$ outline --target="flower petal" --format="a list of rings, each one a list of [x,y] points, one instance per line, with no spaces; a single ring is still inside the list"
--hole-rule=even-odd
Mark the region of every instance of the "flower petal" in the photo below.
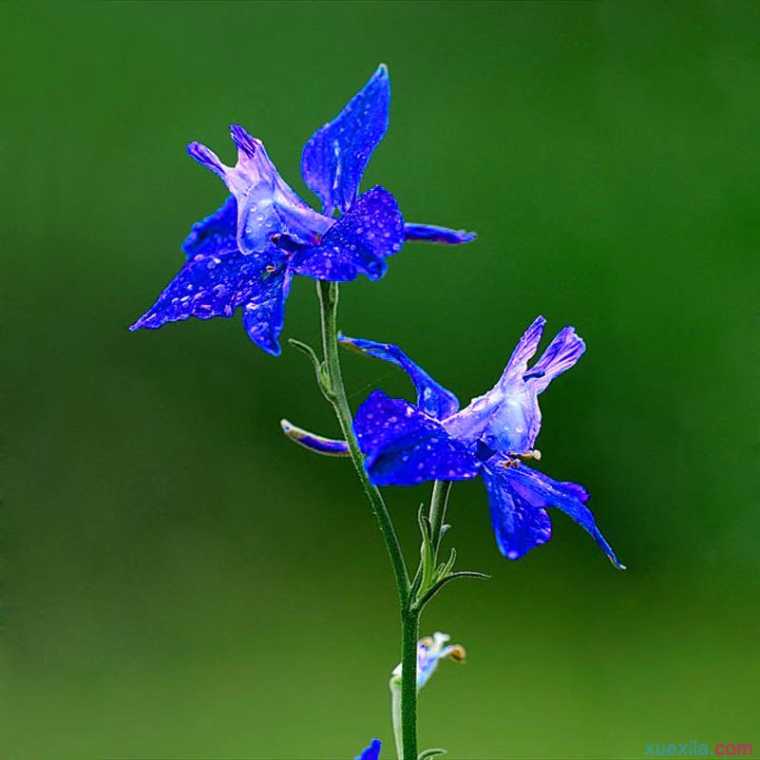
[[[456,230],[440,226],[421,224],[405,223],[404,228],[405,239],[410,240],[450,245],[457,245],[467,243],[476,239],[476,233],[463,230]]]
[[[250,339],[266,352],[274,356],[279,356],[281,352],[279,337],[284,325],[284,306],[289,293],[291,276],[283,261],[277,267],[270,265],[265,277],[246,303],[243,312],[243,325]]]
[[[589,496],[583,487],[573,483],[555,481],[542,473],[521,464],[507,469],[504,476],[507,482],[509,490],[513,497],[520,500],[534,509],[557,508],[564,512],[591,535],[616,568],[625,569],[606,540],[597,527],[592,512],[584,505]]]
[[[545,320],[540,315],[522,335],[497,385],[483,396],[473,399],[469,405],[446,422],[447,431],[456,438],[470,442],[479,439],[492,450],[509,455],[526,453],[533,448],[541,427],[541,413],[538,397],[555,377],[574,365],[585,350],[585,344],[577,335],[572,327],[565,327],[557,335],[536,364],[530,369],[527,364],[536,352],[542,336]]]
[[[508,470],[492,465],[483,467],[483,477],[488,494],[492,525],[499,550],[506,558],[514,560],[519,559],[532,549],[550,540],[551,536],[551,522],[548,515],[544,509],[534,507],[513,491],[507,476]]]
[[[373,739],[369,746],[365,748],[354,760],[379,760],[379,758],[381,747],[381,742],[377,739]]]
[[[464,445],[447,435],[441,424],[404,400],[391,398],[381,391],[374,391],[357,411],[354,426],[360,447],[366,458],[365,465],[372,480],[378,485],[412,485],[428,480],[457,480],[474,478],[478,473],[480,465],[475,456]]]
[[[237,241],[239,249],[244,253],[261,252],[268,246],[273,235],[283,232],[298,238],[309,245],[314,242],[333,224],[333,220],[319,214],[307,206],[280,176],[269,158],[262,142],[248,134],[240,125],[231,125],[231,136],[238,149],[237,161],[234,167],[225,166],[215,153],[205,146],[198,143],[191,143],[188,147],[188,153],[202,165],[221,177],[237,201]]]
[[[546,319],[542,316],[538,316],[522,335],[507,364],[500,381],[502,386],[513,380],[521,379],[527,371],[529,361],[535,354],[542,337]]]
[[[525,382],[533,385],[536,393],[542,392],[554,378],[575,365],[585,351],[585,343],[576,333],[573,327],[567,326],[558,333],[536,364],[531,367],[523,377]]]
[[[184,265],[158,298],[154,306],[131,326],[129,330],[146,329],[156,329],[169,322],[185,320],[189,318],[207,319],[215,317],[231,317],[237,308],[252,301],[276,298],[278,289],[282,292],[285,267],[285,256],[271,245],[265,255],[244,255],[238,251],[225,253],[218,256],[197,254]]]
[[[381,277],[386,270],[385,258],[398,252],[403,245],[403,220],[394,197],[382,187],[376,186],[359,197],[349,212],[340,219],[326,232],[319,245],[298,250],[293,254],[291,269],[298,274],[316,279],[336,281],[349,281],[362,274],[373,280]]]
[[[217,255],[238,251],[237,240],[237,203],[233,195],[229,195],[224,204],[216,211],[193,225],[190,233],[182,244],[182,248],[189,259],[197,255]]]
[[[390,83],[387,68],[381,64],[365,85],[348,103],[333,121],[329,122],[315,132],[305,144],[302,156],[302,175],[306,184],[322,201],[325,215],[330,216],[336,208],[344,212],[350,208],[357,196],[363,174],[372,152],[382,139],[387,129],[390,98]]]
[[[397,345],[356,338],[352,338],[340,335],[338,339],[340,343],[379,359],[392,363],[402,368],[409,376],[417,391],[417,406],[425,413],[437,419],[442,419],[456,412],[459,407],[459,401],[455,395],[432,379],[426,372],[409,358]]]
[[[349,446],[345,440],[333,439],[327,438],[310,432],[294,425],[286,419],[282,419],[280,424],[283,432],[287,437],[296,443],[316,453],[329,456],[342,457],[350,456]]]

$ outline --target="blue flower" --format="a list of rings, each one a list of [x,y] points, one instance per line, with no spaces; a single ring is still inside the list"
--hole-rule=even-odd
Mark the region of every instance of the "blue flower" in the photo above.
[[[377,739],[373,739],[369,746],[362,750],[360,754],[354,760],[379,760],[381,746],[381,742]]]
[[[447,659],[460,663],[465,661],[467,651],[459,644],[454,645],[448,644],[451,636],[437,631],[433,636],[427,636],[419,640],[417,644],[417,661],[416,684],[418,690],[423,688],[438,667],[439,660]],[[400,685],[402,674],[402,667],[400,663],[392,673],[391,682]]]
[[[187,260],[153,306],[129,328],[156,329],[169,322],[192,318],[232,317],[240,308],[247,335],[267,353],[280,354],[279,337],[284,321],[284,308],[293,275],[333,281],[349,281],[363,275],[373,280],[383,276],[387,258],[400,251],[405,240],[417,240],[447,244],[465,243],[475,238],[474,234],[430,225],[406,224],[392,194],[378,185],[359,195],[360,182],[371,154],[387,130],[391,83],[383,64],[336,117],[313,134],[302,151],[302,175],[307,186],[322,200],[322,214],[312,209],[282,180],[261,142],[236,124],[231,127],[231,137],[237,148],[237,163],[227,167],[211,149],[193,142],[187,148],[192,158],[221,178],[231,193],[220,209],[194,225],[182,247]]]
[[[522,336],[496,386],[486,394],[472,400],[461,412],[456,396],[436,382],[394,345],[343,337],[341,342],[362,352],[397,365],[406,371],[418,391],[416,404],[387,396],[383,391],[374,391],[358,410],[353,424],[369,475],[375,484],[407,486],[430,480],[460,480],[481,477],[486,486],[496,540],[502,555],[515,560],[551,538],[551,523],[546,508],[556,508],[564,512],[589,533],[617,568],[624,568],[597,527],[593,515],[585,505],[589,497],[585,489],[576,484],[554,480],[525,464],[525,460],[538,460],[541,454],[533,448],[542,423],[538,397],[554,378],[574,365],[585,350],[585,344],[572,327],[563,327],[535,364],[527,366],[539,346],[546,320],[539,316]]]

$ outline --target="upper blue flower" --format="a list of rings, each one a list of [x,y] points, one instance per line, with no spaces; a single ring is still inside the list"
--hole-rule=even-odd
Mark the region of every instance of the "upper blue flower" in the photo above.
[[[284,307],[293,274],[331,281],[350,281],[361,275],[378,280],[386,272],[386,258],[398,252],[407,239],[449,244],[465,243],[475,238],[474,234],[430,225],[406,224],[392,194],[378,185],[359,195],[360,182],[371,154],[387,130],[391,86],[386,67],[381,65],[363,88],[349,102],[335,119],[316,131],[306,143],[302,157],[302,175],[307,186],[322,199],[323,213],[313,210],[282,180],[261,142],[236,124],[231,127],[231,137],[237,148],[237,163],[232,167],[225,165],[211,149],[193,142],[187,148],[193,158],[221,178],[231,193],[220,209],[194,225],[182,247],[187,261],[148,311],[129,328],[158,328],[168,322],[196,318],[229,317],[242,308],[244,326],[250,338],[271,355],[280,354],[279,337],[284,321]]]
[[[574,365],[585,350],[585,344],[572,327],[563,327],[532,368],[527,366],[540,344],[545,320],[539,316],[522,336],[497,384],[488,393],[475,399],[460,412],[457,397],[435,381],[395,345],[342,337],[342,342],[372,356],[396,364],[406,371],[417,390],[417,404],[389,397],[381,391],[374,391],[358,410],[353,424],[369,475],[376,485],[411,485],[430,480],[461,480],[480,476],[484,480],[490,504],[493,527],[501,554],[515,560],[551,538],[551,524],[546,508],[558,508],[589,532],[616,567],[624,568],[597,527],[593,515],[585,505],[589,497],[585,489],[574,483],[555,481],[524,463],[524,459],[540,459],[540,453],[533,448],[542,423],[538,397],[554,378]]]

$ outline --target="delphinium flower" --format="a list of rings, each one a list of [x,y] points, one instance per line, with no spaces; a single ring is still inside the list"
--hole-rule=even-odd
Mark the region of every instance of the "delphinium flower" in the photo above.
[[[421,690],[428,682],[437,668],[440,661],[446,659],[461,663],[465,661],[466,653],[462,645],[449,645],[450,636],[437,631],[433,636],[421,638],[417,643],[416,670],[416,687],[417,691]],[[398,756],[403,758],[402,722],[402,663],[393,670],[389,684],[392,700],[392,716],[395,742]],[[423,755],[430,757],[443,754],[444,750],[429,750]]]
[[[417,690],[422,689],[432,676],[441,660],[448,659],[460,663],[464,662],[466,655],[465,648],[458,644],[453,645],[449,644],[450,635],[436,631],[432,636],[419,639],[417,646],[417,672],[416,676]],[[402,664],[398,664],[392,674],[391,681],[400,683],[402,670]]]
[[[572,327],[563,327],[532,368],[527,365],[537,351],[546,319],[538,317],[522,336],[497,384],[486,394],[476,398],[461,412],[457,397],[434,380],[396,345],[341,336],[342,344],[403,368],[417,389],[416,405],[375,390],[356,412],[354,427],[370,478],[375,484],[408,486],[435,480],[453,481],[482,477],[488,494],[492,524],[499,550],[506,557],[514,561],[551,538],[551,522],[546,508],[556,508],[564,512],[589,533],[616,567],[624,568],[597,527],[592,512],[585,506],[589,496],[583,487],[574,483],[556,481],[525,463],[541,458],[534,446],[542,423],[538,397],[553,379],[574,365],[585,351],[585,344]],[[291,433],[291,437],[305,446],[320,451],[329,447],[331,453],[338,453],[341,441],[309,440]]]
[[[449,645],[450,636],[437,631],[433,636],[421,638],[417,643],[417,663],[416,684],[417,690],[422,689],[432,676],[441,660],[448,659],[457,662],[464,662],[466,653],[462,645]],[[402,756],[400,704],[401,690],[401,663],[393,671],[390,681],[390,687],[393,699],[393,706],[392,713],[398,756]],[[378,760],[381,747],[381,742],[377,739],[373,739],[369,746],[362,751],[354,760]],[[443,750],[429,750],[422,754],[427,757],[432,757],[443,754]]]
[[[378,185],[359,195],[360,183],[371,154],[386,133],[390,98],[390,83],[386,67],[381,65],[363,88],[347,104],[335,119],[317,130],[304,146],[301,165],[304,182],[322,200],[322,213],[313,210],[285,183],[269,158],[263,144],[238,125],[231,126],[231,137],[237,148],[237,164],[227,167],[212,150],[194,141],[187,150],[195,160],[221,178],[231,193],[219,209],[196,224],[182,246],[187,260],[153,306],[129,329],[156,329],[169,322],[194,318],[231,317],[241,308],[244,327],[250,339],[271,355],[280,354],[279,336],[284,324],[284,308],[293,275],[337,282],[350,281],[361,275],[373,280],[382,277],[387,267],[386,259],[400,251],[405,239],[455,245],[473,240],[474,234],[431,225],[406,223],[392,194]]]

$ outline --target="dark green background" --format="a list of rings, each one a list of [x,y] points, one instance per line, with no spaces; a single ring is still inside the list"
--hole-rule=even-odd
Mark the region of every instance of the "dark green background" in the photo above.
[[[447,631],[470,650],[466,666],[445,665],[421,697],[421,745],[448,747],[451,758],[637,758],[654,742],[760,742],[758,435],[758,252],[760,230],[760,3],[279,3],[4,6],[0,10],[3,318],[6,449],[5,533],[6,749],[7,758],[347,758],[377,734],[393,758],[386,683],[398,658],[396,604],[387,557],[348,463],[313,457],[280,437],[280,416],[330,434],[337,430],[302,357],[290,349],[277,361],[250,345],[237,319],[171,325],[157,332],[126,332],[182,262],[179,245],[190,225],[221,202],[223,187],[184,155],[184,143],[197,138],[232,159],[226,125],[238,120],[263,140],[284,177],[305,194],[299,174],[300,146],[385,61],[393,79],[392,128],[370,164],[365,186],[381,182],[396,194],[408,219],[475,229],[479,241],[460,250],[408,245],[381,282],[345,286],[340,324],[349,333],[398,343],[465,401],[492,386],[525,325],[542,312],[552,333],[569,321],[587,339],[588,353],[543,399],[542,467],[555,477],[587,484],[600,525],[630,570],[618,574],[583,532],[557,514],[554,541],[515,564],[496,551],[481,484],[457,485],[450,515],[461,567],[489,571],[492,582],[455,585],[430,608],[422,627]],[[409,393],[401,374],[349,355],[344,361],[354,405],[379,383],[391,393]],[[318,338],[314,284],[301,279],[289,299],[285,337]],[[411,557],[416,550],[415,507],[427,491],[395,489],[386,494]]]

